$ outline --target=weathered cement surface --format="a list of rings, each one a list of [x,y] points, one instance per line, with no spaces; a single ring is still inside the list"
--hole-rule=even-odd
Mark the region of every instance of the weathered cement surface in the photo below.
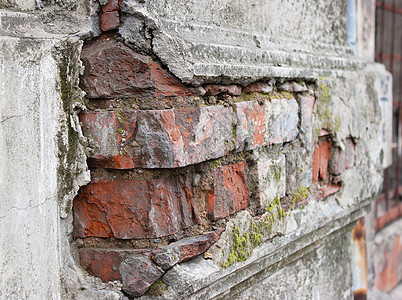
[[[351,227],[346,226],[368,212],[370,208],[370,200],[360,204],[358,209],[343,209],[337,205],[334,197],[329,197],[325,203],[319,202],[312,203],[304,210],[298,210],[285,220],[286,226],[282,232],[283,236],[278,236],[255,248],[253,254],[244,262],[237,263],[227,268],[222,268],[210,260],[206,260],[201,257],[175,266],[165,274],[162,280],[172,287],[163,299],[207,299],[218,298],[227,294],[232,295],[237,293],[250,286],[249,282],[257,283],[267,277],[267,282],[272,285],[277,284],[275,279],[268,277],[277,270],[274,264],[281,262],[297,260],[291,256],[295,255],[297,259],[312,251],[311,247],[314,243],[344,227],[341,240],[343,240],[345,254],[352,250],[346,240],[350,238]],[[328,295],[339,295],[342,300],[340,286],[333,285],[333,289],[327,289]],[[237,218],[240,228],[249,221],[250,217],[243,214]],[[325,262],[314,271],[326,273],[327,268],[332,268]],[[351,272],[350,263],[342,272],[342,278],[350,276]],[[351,286],[351,282],[346,286],[343,286],[342,292],[348,290],[347,286]],[[327,277],[327,281],[332,281],[332,277]],[[155,299],[143,296],[142,299]],[[226,238],[223,233],[221,240]],[[333,251],[331,245],[328,251]],[[228,292],[233,288],[234,293]],[[208,252],[214,252],[211,248]],[[266,272],[264,276],[259,274]],[[306,287],[306,293],[310,288]],[[311,286],[309,293],[313,291]],[[314,265],[309,267],[314,269]]]
[[[122,25],[119,31],[125,41],[142,50],[149,51],[152,43],[152,50],[173,73],[185,82],[196,84],[215,81],[247,83],[261,78],[284,77],[295,77],[312,78],[336,73],[332,71],[346,68],[353,69],[360,65],[359,61],[348,58],[352,52],[347,48],[346,27],[346,1],[333,2],[305,0],[292,1],[292,6],[287,6],[288,1],[278,0],[269,2],[257,0],[250,1],[232,0],[208,1],[181,1],[165,2],[148,0],[140,3],[134,0],[126,0],[122,4],[123,18]]]
[[[314,299],[352,299],[351,282],[352,278],[351,274],[350,247],[349,232],[343,229],[330,236],[310,246],[291,256],[286,259],[287,265],[283,266],[279,263],[263,270],[244,282],[238,285],[222,296],[215,299]]]
[[[0,229],[0,279],[0,299],[24,299],[28,298],[47,299],[58,299],[60,286],[59,273],[61,268],[59,258],[59,211],[57,197],[57,175],[58,159],[56,155],[58,150],[55,137],[59,129],[58,119],[61,112],[60,97],[55,87],[58,83],[58,68],[51,52],[55,42],[48,40],[29,41],[12,38],[0,38],[0,92],[0,190],[1,198]]]
[[[71,44],[81,45],[78,38],[69,38],[66,34],[76,33],[89,35],[92,31],[90,18],[85,18],[88,6],[83,2],[59,1],[58,5],[42,7],[40,1],[2,1],[1,7],[13,10],[0,10],[0,185],[0,299],[60,299],[62,288],[61,274],[68,278],[68,265],[65,261],[70,254],[69,245],[64,242],[68,240],[69,228],[65,231],[60,218],[66,211],[61,212],[59,208],[71,206],[73,194],[77,191],[78,187],[89,179],[79,155],[74,158],[74,162],[70,164],[63,160],[65,156],[60,150],[67,150],[73,143],[69,140],[67,124],[70,124],[70,115],[65,110],[69,105],[63,105],[62,94],[71,76],[61,79],[60,65]],[[61,187],[68,185],[58,171],[68,166],[72,176],[70,190],[63,194]],[[69,17],[59,12],[64,9],[70,9]],[[36,5],[44,9],[32,12]],[[84,177],[78,179],[80,172]]]

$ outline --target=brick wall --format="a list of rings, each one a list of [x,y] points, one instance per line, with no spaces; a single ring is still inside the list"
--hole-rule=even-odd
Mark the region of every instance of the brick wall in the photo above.
[[[296,207],[304,207],[311,199],[320,200],[338,192],[342,185],[338,175],[355,164],[355,141],[350,137],[343,149],[333,142],[334,126],[316,127],[326,122],[313,122],[320,112],[320,103],[324,97],[316,81],[280,80],[258,81],[245,86],[233,84],[227,85],[208,84],[196,87],[183,84],[151,56],[138,53],[121,42],[113,32],[104,34],[84,46],[81,59],[86,69],[81,79],[81,88],[87,93],[86,102],[87,110],[79,115],[83,133],[87,140],[88,165],[91,169],[91,182],[80,190],[74,201],[74,236],[77,240],[80,263],[87,272],[105,281],[120,280],[125,293],[130,296],[140,296],[156,284],[166,270],[179,263],[203,254],[220,236],[231,216],[242,210],[248,210],[256,221],[263,215],[272,219],[284,216]],[[118,1],[103,6],[100,20],[102,31],[118,28]],[[229,259],[222,266],[227,266],[234,262]]]

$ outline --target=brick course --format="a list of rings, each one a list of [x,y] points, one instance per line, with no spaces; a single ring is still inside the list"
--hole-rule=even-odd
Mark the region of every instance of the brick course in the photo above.
[[[74,200],[74,237],[87,237],[91,236],[102,237],[112,237],[124,239],[156,238],[172,234],[182,229],[195,224],[195,220],[199,220],[198,212],[194,204],[191,183],[191,176],[179,176],[163,179],[135,180],[100,180],[89,184],[81,189],[79,194]]]
[[[168,72],[160,67],[161,66],[147,56],[137,53],[122,43],[107,39],[100,39],[85,47],[82,52],[81,58],[85,68],[84,74],[81,78],[81,87],[87,94],[87,98],[125,98],[137,96],[165,96],[192,95],[192,91],[181,83]]]
[[[209,107],[146,111],[100,112],[89,112],[81,114],[80,119],[83,126],[83,132],[95,142],[95,152],[90,156],[89,167],[102,167],[121,169],[130,169],[135,167],[154,168],[170,168],[181,167],[224,156],[228,153],[230,148],[232,117],[231,109],[219,105]]]

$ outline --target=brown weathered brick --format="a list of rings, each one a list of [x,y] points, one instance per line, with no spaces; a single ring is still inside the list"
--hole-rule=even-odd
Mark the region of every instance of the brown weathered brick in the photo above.
[[[249,200],[248,171],[248,167],[246,161],[233,164],[227,165],[213,169],[214,187],[209,192],[207,196],[208,217],[213,220],[221,219],[242,209],[248,208]]]
[[[105,12],[109,12],[119,10],[120,5],[121,1],[122,0],[109,0],[107,4],[102,6],[102,11]]]
[[[316,192],[315,197],[316,200],[320,200],[325,198],[339,191],[341,187],[341,185],[339,184],[328,183],[328,184],[323,186]]]
[[[313,168],[312,183],[313,183],[321,179],[326,181],[327,175],[328,164],[330,156],[330,151],[332,144],[332,142],[328,141],[322,141],[317,144],[314,149],[313,156]]]
[[[255,92],[262,93],[268,93],[272,91],[272,85],[271,85],[266,82],[255,82],[253,83],[252,83],[243,88],[243,92],[246,93],[251,93]]]
[[[100,18],[100,26],[102,31],[107,31],[117,29],[120,25],[120,19],[119,12],[117,11],[112,11],[108,12],[103,12]]]
[[[155,168],[168,168],[181,167],[224,156],[230,150],[232,109],[219,105],[205,107],[148,111],[98,112],[89,112],[81,114],[80,119],[82,123],[84,135],[92,139],[94,143],[94,152],[90,157],[88,163],[90,167],[102,167],[122,169],[129,169],[134,167]]]
[[[85,269],[88,273],[101,279],[105,282],[117,280],[121,280],[122,278],[120,273],[118,269],[120,265],[124,259],[124,253],[120,250],[112,250],[89,248],[84,248],[79,250],[80,263]]]
[[[192,176],[179,176],[162,179],[136,180],[99,180],[82,187],[73,204],[74,214],[74,236],[79,237],[93,236],[98,237],[113,237],[124,239],[156,238],[172,234],[195,223],[195,219],[199,221],[198,211],[194,204],[192,190]]]
[[[256,148],[264,145],[265,125],[265,120],[266,114],[265,105],[261,105],[256,101],[246,101],[233,104],[237,119],[236,132],[236,149],[239,151],[248,150],[252,150]]]
[[[167,246],[154,250],[151,255],[153,261],[159,265],[165,271],[174,265],[183,261],[185,261],[195,257],[207,251],[210,246],[218,240],[223,230],[219,230],[213,232],[207,233],[202,235],[184,239],[170,244]]]
[[[80,82],[83,90],[87,92],[87,98],[112,98],[116,97],[123,98],[137,96],[163,96],[192,95],[192,91],[183,85],[167,71],[147,56],[139,54],[123,44],[110,39],[102,39],[94,42],[84,47],[82,51],[81,58],[85,67],[85,70]],[[110,13],[103,13],[102,17]],[[115,14],[117,11],[109,12]]]

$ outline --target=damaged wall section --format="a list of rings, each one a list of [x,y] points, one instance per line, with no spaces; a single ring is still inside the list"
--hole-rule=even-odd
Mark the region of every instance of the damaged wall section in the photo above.
[[[7,267],[28,266],[21,260],[36,261],[40,276],[23,269],[2,278],[0,296],[34,296],[57,299],[133,299],[219,299],[266,298],[264,291],[269,285],[272,297],[290,298],[299,293],[308,298],[350,298],[353,293],[352,233],[355,222],[369,211],[382,179],[378,131],[380,115],[371,73],[366,71],[365,62],[355,58],[346,43],[346,1],[337,2],[304,0],[295,1],[292,9],[278,0],[267,5],[264,1],[207,1],[208,7],[197,1],[170,1],[101,0],[97,1],[39,1],[22,4],[14,0],[2,3],[2,52],[7,59],[1,61],[1,82],[8,96],[1,103],[0,149],[8,155],[0,157],[1,185],[7,198],[5,213],[0,220],[11,233],[17,222],[26,229],[26,239],[15,249],[9,246],[19,243],[11,234],[1,244],[1,274]],[[16,163],[11,159],[23,150],[30,154]],[[22,25],[23,21],[38,28],[34,34]],[[17,177],[21,177],[27,188],[17,189]],[[28,251],[42,251],[45,246],[47,256],[32,254]],[[30,282],[21,289],[10,282]],[[42,211],[28,217],[29,207]],[[6,25],[15,23],[18,30],[11,31]],[[15,140],[15,127],[21,134]]]
[[[83,135],[89,140],[88,165],[91,170],[91,183],[81,189],[74,201],[74,235],[80,263],[91,274],[105,281],[121,281],[123,294],[132,297],[179,299],[240,298],[247,294],[261,299],[257,286],[272,285],[274,278],[282,276],[297,276],[297,265],[303,264],[314,273],[311,261],[320,257],[320,272],[325,276],[336,273],[340,280],[328,279],[335,284],[327,289],[307,285],[304,293],[312,297],[351,297],[353,293],[352,282],[351,234],[354,222],[369,210],[371,201],[381,185],[380,149],[376,148],[379,117],[375,91],[369,87],[374,77],[365,71],[363,63],[350,57],[342,31],[326,33],[337,41],[321,46],[332,51],[334,57],[321,57],[322,68],[311,73],[299,70],[305,65],[289,54],[276,59],[286,61],[280,70],[259,61],[262,68],[251,76],[246,75],[256,67],[249,60],[251,51],[262,51],[274,58],[282,44],[274,43],[275,49],[263,49],[267,45],[241,44],[238,49],[217,45],[211,36],[201,44],[190,37],[189,32],[200,35],[204,34],[209,21],[201,26],[188,27],[199,15],[185,22],[170,19],[170,6],[162,8],[154,2],[110,1],[100,8],[101,29],[105,32],[84,46],[81,58],[85,67],[80,86],[86,93],[85,104],[88,110],[80,114]],[[249,71],[221,69],[222,74],[214,75],[222,64],[229,67],[237,62]],[[279,285],[277,295],[292,297],[293,290]],[[199,72],[201,65],[208,62],[211,68],[205,73]],[[329,254],[340,259],[337,264],[330,263]],[[302,51],[309,53],[312,49],[308,41]],[[346,8],[340,5],[333,10],[340,14]],[[322,239],[339,242],[343,245],[323,243]],[[237,56],[240,48],[244,53],[244,62]],[[282,269],[277,266],[281,263],[290,265]],[[249,33],[243,32],[243,44]],[[234,30],[225,23],[224,30]],[[201,48],[210,51],[202,55]],[[341,16],[338,26],[345,20]]]

